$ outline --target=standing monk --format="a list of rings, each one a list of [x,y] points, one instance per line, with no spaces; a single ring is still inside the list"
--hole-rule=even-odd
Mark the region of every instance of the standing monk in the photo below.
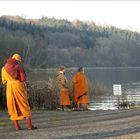
[[[59,87],[60,93],[60,105],[62,108],[62,110],[66,111],[70,111],[69,106],[70,108],[70,103],[69,92],[69,88],[66,76],[65,75],[65,67],[62,65],[61,65],[57,74],[57,82]]]
[[[73,99],[77,106],[77,109],[80,110],[80,105],[84,106],[85,109],[88,110],[89,99],[88,92],[88,83],[86,77],[84,73],[84,71],[82,67],[81,66],[78,70],[77,74],[75,75],[72,82],[73,82]]]
[[[13,58],[9,58],[6,63],[2,69],[2,83],[6,85],[6,90],[7,106],[8,112],[10,116],[10,118],[14,123],[16,130],[20,130],[21,128],[18,122],[18,120],[22,120],[25,118],[26,118],[26,122],[28,127],[28,129],[36,129],[36,127],[32,125],[31,118],[30,119],[31,113],[29,105],[27,96],[27,92],[25,84],[26,76],[20,64],[18,63],[21,61],[21,57],[19,54],[15,54],[11,57]]]

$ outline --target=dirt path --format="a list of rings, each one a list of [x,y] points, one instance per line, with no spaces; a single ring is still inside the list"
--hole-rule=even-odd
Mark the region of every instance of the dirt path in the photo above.
[[[89,139],[87,138],[98,139],[96,138],[102,139],[106,138],[106,139],[110,138],[114,139],[115,138],[126,138],[130,139],[134,138],[136,139],[140,139],[140,110],[125,110],[107,111],[98,111],[75,111],[71,112],[53,111],[33,111],[32,114],[32,119],[34,123],[39,129],[35,130],[27,130],[26,126],[25,121],[21,121],[20,123],[23,129],[24,130],[16,131],[14,129],[13,124],[9,119],[6,111],[0,111],[0,139],[8,138],[11,139],[23,139],[21,138],[28,139],[32,138],[35,139],[54,139],[58,139],[62,138],[67,139],[77,139],[84,138]]]

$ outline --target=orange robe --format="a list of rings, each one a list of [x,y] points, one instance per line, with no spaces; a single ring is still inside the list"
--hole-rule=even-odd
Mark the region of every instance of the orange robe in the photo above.
[[[3,66],[2,71],[2,80],[3,84],[6,84],[6,90],[7,104],[8,112],[10,116],[10,119],[13,120],[21,120],[25,118],[26,117],[30,117],[31,115],[31,113],[29,105],[27,96],[27,92],[26,88],[25,83],[18,80],[13,79],[7,72]]]
[[[62,91],[61,89],[60,94],[60,105],[69,106],[70,105],[69,92],[70,91]]]
[[[85,104],[89,104],[88,88],[88,84],[85,74],[83,72],[79,72],[74,76],[73,81],[73,99],[75,103],[80,102],[78,103]]]
[[[70,105],[69,90],[67,79],[64,74],[59,71],[57,74],[57,82],[59,87],[60,93],[60,105],[69,106]]]

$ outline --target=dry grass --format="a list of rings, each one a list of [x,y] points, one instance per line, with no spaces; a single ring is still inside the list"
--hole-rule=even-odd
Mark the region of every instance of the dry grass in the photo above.
[[[27,81],[27,89],[29,98],[29,102],[31,107],[31,109],[35,110],[37,109],[41,109],[54,110],[59,107],[59,92],[55,78],[48,77],[48,79],[40,81]],[[89,92],[90,100],[94,99],[96,97],[100,98],[102,95],[106,95],[109,94],[109,88],[108,90],[105,86],[98,84],[100,83],[93,82],[95,83],[89,83]],[[2,93],[0,97],[0,108],[2,109],[6,108],[6,101],[5,92],[5,88],[3,88]],[[72,84],[71,82],[72,78],[69,78],[70,90],[70,95],[71,105],[73,102],[72,98],[73,100]]]
[[[49,77],[47,81],[37,81],[33,83],[29,82],[27,85],[28,92],[29,98],[29,102],[32,109],[44,109],[53,110],[57,108],[58,107],[59,97],[59,92],[56,85],[56,82],[50,78]]]
[[[89,83],[90,91],[90,95],[91,93],[94,97],[97,96],[110,95],[112,94],[111,91],[112,93],[111,89],[110,89],[105,86],[101,84],[96,82],[95,80],[94,83]],[[91,95],[91,97],[92,97],[92,96]]]

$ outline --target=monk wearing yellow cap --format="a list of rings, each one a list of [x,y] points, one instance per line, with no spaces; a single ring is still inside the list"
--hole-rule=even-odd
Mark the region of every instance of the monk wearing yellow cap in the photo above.
[[[59,68],[59,70],[57,74],[57,82],[59,87],[60,93],[60,105],[62,108],[61,109],[65,111],[70,111],[70,105],[69,90],[68,81],[65,75],[65,66],[61,65]]]
[[[26,76],[23,69],[20,64],[19,62],[21,61],[21,56],[18,54],[14,54],[13,56],[8,59],[6,63],[2,69],[2,83],[5,84],[6,84],[6,90],[7,104],[8,112],[10,116],[10,118],[14,123],[16,130],[20,130],[21,128],[18,122],[18,120],[22,120],[25,118],[26,118],[26,122],[28,126],[28,129],[36,129],[36,127],[32,125],[31,118],[30,119],[31,113],[28,101],[27,95],[27,91],[25,85]]]
[[[80,110],[80,109],[81,104],[84,108],[84,110],[88,110],[89,99],[88,92],[88,84],[87,79],[84,73],[84,71],[82,67],[81,66],[78,70],[78,71],[74,77],[72,83],[73,81],[73,99],[77,106],[77,109]]]

